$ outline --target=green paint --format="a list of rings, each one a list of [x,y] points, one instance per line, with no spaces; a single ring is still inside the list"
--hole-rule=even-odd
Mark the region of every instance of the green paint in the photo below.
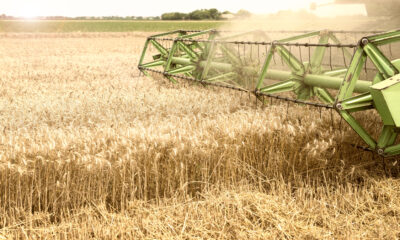
[[[400,127],[400,74],[399,74],[387,80],[382,81],[372,86],[370,90],[376,107],[383,120],[384,124],[393,126]]]

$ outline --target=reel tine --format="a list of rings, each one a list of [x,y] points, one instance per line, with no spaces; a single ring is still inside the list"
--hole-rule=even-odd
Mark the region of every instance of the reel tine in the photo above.
[[[238,57],[241,62],[240,48],[240,45],[238,44],[237,43],[237,47]]]
[[[330,51],[329,49],[330,55],[329,59],[330,63],[330,67],[331,71],[333,70],[332,61],[332,46],[329,47]]]
[[[311,46],[307,46],[308,50],[308,62],[310,65],[311,61]],[[311,44],[311,38],[308,38],[308,44]]]
[[[265,53],[266,54],[262,53],[262,57],[264,58],[264,54],[266,59],[268,52],[268,45],[265,45]],[[264,60],[265,62],[265,59]]]
[[[341,47],[343,57],[344,63],[346,68],[348,68],[345,55],[344,49],[345,48]]]
[[[300,45],[298,46],[299,50],[299,55],[301,63],[303,63],[302,54],[302,50]]]
[[[275,66],[277,63],[276,64],[275,54],[275,50],[272,54],[273,59]],[[271,47],[272,47],[272,46],[271,45]],[[267,54],[268,54],[268,53],[267,52]]]
[[[254,45],[250,44],[250,61],[252,64],[252,57],[253,53],[252,55],[253,51],[253,46]]]
[[[243,44],[243,53],[244,65],[246,65],[246,44]]]

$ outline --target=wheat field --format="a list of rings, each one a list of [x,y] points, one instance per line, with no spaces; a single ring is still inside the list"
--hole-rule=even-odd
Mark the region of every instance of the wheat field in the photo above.
[[[186,83],[171,85],[159,77],[149,78],[141,76],[136,66],[147,33],[103,33],[3,34],[0,38],[0,239],[400,239],[400,183],[396,161],[385,162],[371,154],[354,149],[349,143],[361,143],[360,139],[330,110],[321,110],[278,102],[262,105],[246,94]]]

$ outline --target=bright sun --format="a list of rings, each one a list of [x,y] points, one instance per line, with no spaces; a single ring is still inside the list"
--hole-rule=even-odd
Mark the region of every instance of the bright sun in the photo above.
[[[22,17],[28,19],[33,19],[41,15],[41,10],[43,10],[44,9],[40,9],[34,6],[24,6],[19,9],[19,13],[20,17]]]

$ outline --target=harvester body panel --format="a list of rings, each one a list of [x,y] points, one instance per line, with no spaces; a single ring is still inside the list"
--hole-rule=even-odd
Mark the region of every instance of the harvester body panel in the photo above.
[[[400,74],[399,74],[385,81],[380,82],[376,84],[371,87],[371,93],[375,103],[375,105],[379,113],[382,117],[382,119],[385,125],[390,125],[395,127],[400,128]]]

